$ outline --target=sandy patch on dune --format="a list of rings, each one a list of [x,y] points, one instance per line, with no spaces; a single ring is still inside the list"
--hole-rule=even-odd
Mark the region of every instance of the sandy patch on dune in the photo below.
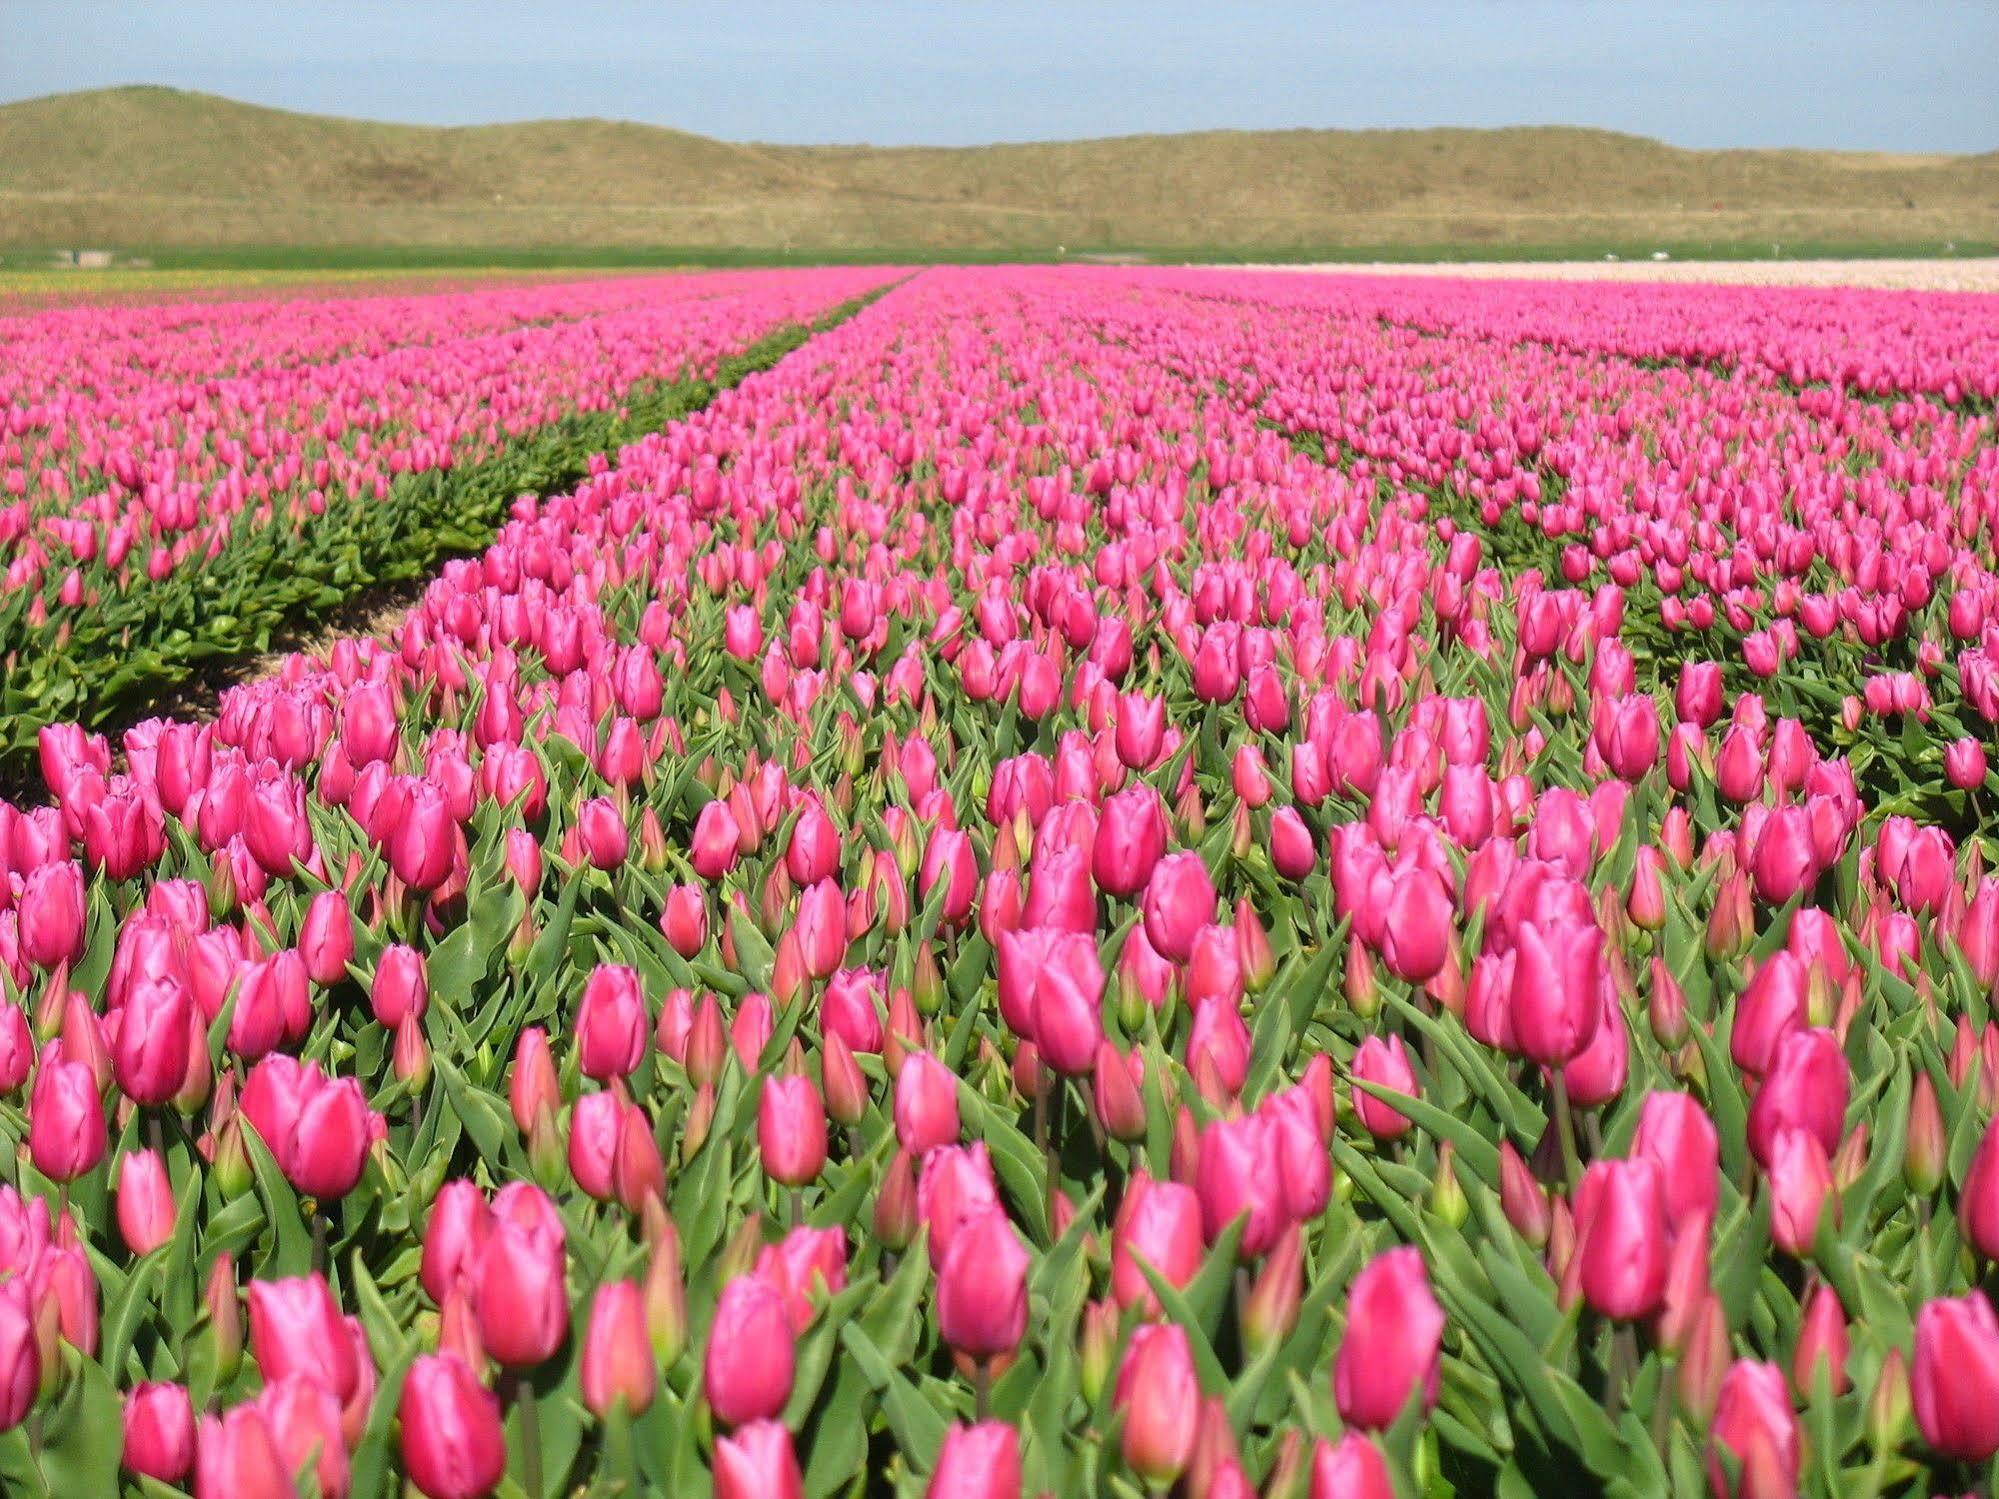
[[[1889,289],[1999,292],[1999,257],[1968,259],[1896,259],[1663,262],[1641,261],[1411,263],[1338,263],[1250,266],[1238,268],[1336,274],[1382,274],[1485,278],[1866,287]]]

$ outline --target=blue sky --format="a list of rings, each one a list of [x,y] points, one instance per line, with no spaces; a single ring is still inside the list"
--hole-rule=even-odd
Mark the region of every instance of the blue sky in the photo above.
[[[651,121],[736,140],[955,144],[1218,127],[1357,127],[1574,123],[1625,129],[1690,146],[1777,145],[1959,151],[1999,149],[1999,0],[1598,0],[1362,0],[1341,4],[1152,0],[787,3],[723,0],[701,5],[603,0],[410,0],[406,3],[239,3],[235,0],[0,0],[0,100],[123,82],[168,83],[306,111],[444,124],[587,114]]]

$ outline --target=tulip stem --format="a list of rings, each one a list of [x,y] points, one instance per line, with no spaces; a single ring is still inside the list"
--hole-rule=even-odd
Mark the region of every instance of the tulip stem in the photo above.
[[[1627,1384],[1635,1371],[1637,1356],[1635,1331],[1630,1324],[1620,1323],[1612,1334],[1612,1346],[1605,1401],[1606,1413],[1614,1424],[1622,1411]]]
[[[529,1375],[523,1371],[515,1375],[514,1395],[519,1417],[523,1481],[523,1487],[531,1499],[542,1499],[543,1492],[535,1396]]]
[[[1572,1192],[1580,1182],[1581,1167],[1576,1144],[1573,1120],[1565,1081],[1559,1068],[1551,1070],[1556,1125],[1566,1180]]]
[[[794,1230],[804,1223],[803,1193],[802,1188],[794,1186],[789,1191],[789,1205],[790,1225]]]
[[[311,1268],[316,1273],[323,1271],[326,1259],[327,1237],[326,1218],[323,1211],[314,1211],[310,1214],[312,1226]]]
[[[974,1363],[973,1376],[975,1403],[975,1422],[985,1422],[989,1413],[991,1370],[989,1360],[979,1359]]]
[[[1044,1077],[1036,1097],[1033,1114],[1035,1141],[1042,1155],[1047,1180],[1044,1207],[1052,1244],[1054,1237],[1054,1206],[1059,1188],[1059,1172],[1049,1116],[1051,1112],[1050,1095],[1062,1085]],[[1059,1105],[1059,1092],[1054,1102]]]
[[[1670,1462],[1669,1449],[1676,1391],[1673,1366],[1662,1360],[1660,1381],[1651,1412],[1651,1435],[1662,1462]]]

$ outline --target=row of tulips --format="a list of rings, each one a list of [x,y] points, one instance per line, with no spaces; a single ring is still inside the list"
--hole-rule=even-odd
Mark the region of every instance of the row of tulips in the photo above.
[[[1919,293],[1714,284],[1694,287],[1638,282],[1559,283],[1528,278],[1499,284],[1429,277],[1344,278],[1330,288],[1348,309],[1431,332],[1463,333],[1520,343],[1540,343],[1578,354],[1702,366],[1799,388],[1822,385],[1884,400],[1919,395],[1990,410],[1999,396],[1999,297],[1989,293]]]
[[[1636,634],[1638,580],[1563,587],[1511,564],[1451,470],[1408,484],[1298,451],[1272,413],[1313,325],[1244,278],[933,269],[550,500],[524,502],[481,558],[449,564],[386,639],[346,640],[223,697],[215,720],[39,736],[49,805],[0,809],[0,1168],[0,1472],[12,1492],[506,1496],[574,1493],[1309,1496],[1583,1492],[1749,1495],[1991,1492],[1999,1435],[1999,1327],[1984,1285],[1999,1248],[1999,880],[1977,821],[1924,819],[1880,783],[1925,774],[1922,732],[1850,747],[1822,736],[1790,695],[1814,673],[1839,697],[1843,657],[1802,652],[1763,684]]]

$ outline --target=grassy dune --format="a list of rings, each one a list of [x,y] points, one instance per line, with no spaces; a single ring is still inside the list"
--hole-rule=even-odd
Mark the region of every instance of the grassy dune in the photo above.
[[[300,115],[183,91],[138,87],[62,95],[0,106],[0,252],[12,264],[50,245],[100,245],[151,255],[163,265],[624,263],[910,255],[981,260],[1123,249],[1169,258],[1640,253],[1660,246],[1681,254],[1976,251],[1999,239],[1999,152],[1967,157],[1797,151],[1691,151],[1608,131],[1570,129],[1219,132],[969,148],[780,147],[726,142],[647,125],[581,119],[446,129]]]

